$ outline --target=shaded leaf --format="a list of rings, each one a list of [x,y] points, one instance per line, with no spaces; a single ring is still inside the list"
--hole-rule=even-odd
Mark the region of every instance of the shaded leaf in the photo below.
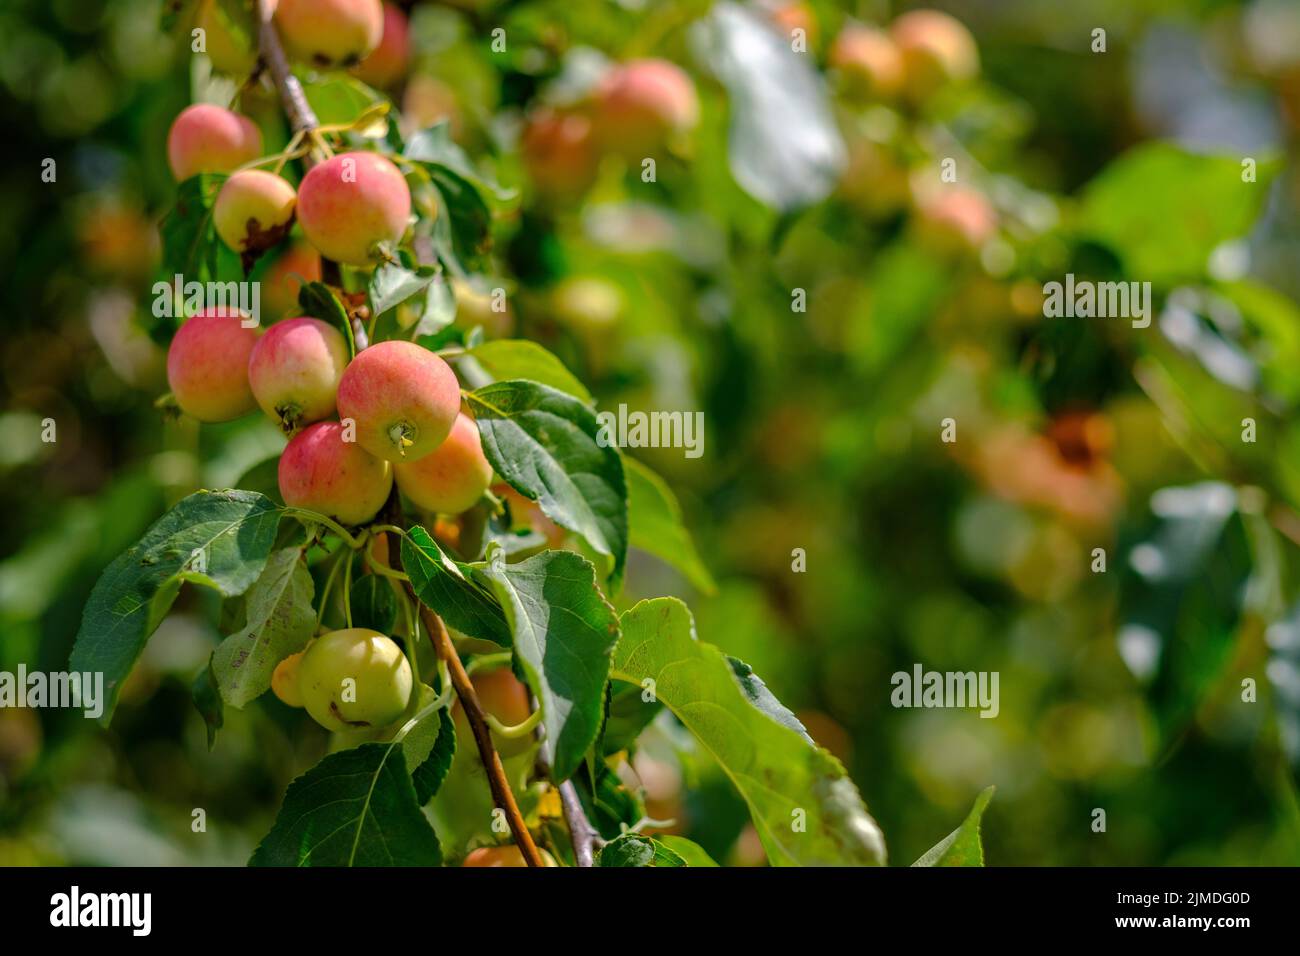
[[[314,586],[311,576],[301,559],[302,549],[293,547],[274,552],[260,576],[244,597],[245,622],[241,630],[226,637],[212,655],[212,668],[224,701],[239,709],[268,690],[275,667],[284,658],[303,649],[311,637],[316,623],[316,614],[312,604]]]
[[[416,793],[417,802],[422,806],[426,803],[437,793],[450,770],[456,752],[456,738],[454,724],[449,711],[440,711],[438,715],[438,732],[433,746],[423,761],[419,763],[412,772],[412,778]]]
[[[448,626],[468,636],[484,639],[506,647],[512,646],[511,633],[504,611],[489,585],[475,579],[474,569],[447,556],[423,527],[415,525],[402,540],[401,551],[403,565],[413,588],[422,603],[441,616]]]
[[[147,642],[173,603],[184,581],[211,587],[227,597],[244,593],[262,573],[274,543],[280,514],[275,505],[261,494],[239,491],[200,491],[182,500],[153,525],[138,542],[113,561],[98,580],[85,607],[69,663],[71,670],[104,673],[106,702],[101,722],[106,725],[110,721],[121,685]]]
[[[209,662],[196,677],[192,685],[192,696],[196,708],[204,719],[209,750],[214,746],[217,733],[224,724],[224,711],[223,704],[210,657]]]
[[[254,866],[440,866],[442,853],[436,835],[421,810],[405,761],[401,744],[369,743],[329,755],[290,785],[271,831],[263,838],[248,864]]]
[[[600,427],[592,409],[574,397],[534,382],[515,380],[493,384],[469,393],[467,400],[479,428],[485,454],[497,473],[525,497],[538,502],[543,512],[555,522],[583,536],[597,552],[612,557],[611,583],[616,587],[622,576],[627,546],[627,494],[621,458],[614,446],[602,447],[599,441]]]
[[[343,335],[348,345],[349,357],[354,357],[357,351],[354,333],[348,313],[342,302],[331,288],[323,282],[313,281],[303,283],[299,291],[298,302],[303,315],[316,318],[335,326]]]
[[[380,575],[368,574],[355,578],[350,591],[350,603],[353,626],[377,631],[384,634],[393,633],[398,611],[397,598],[389,581]]]
[[[635,459],[623,457],[628,496],[629,544],[659,558],[681,572],[694,587],[709,595],[716,592],[715,582],[700,560],[690,535],[684,524],[680,507],[673,493],[658,475]]]
[[[610,842],[600,849],[597,865],[601,867],[679,867],[687,865],[684,859],[673,850],[664,844],[644,835],[633,833],[625,833]]]
[[[545,732],[542,748],[555,782],[562,782],[574,773],[599,732],[610,656],[618,637],[618,618],[597,587],[594,567],[579,555],[568,551],[547,551],[512,566],[492,560],[483,573],[490,580],[506,614],[514,641],[515,657],[532,692],[538,700]]]

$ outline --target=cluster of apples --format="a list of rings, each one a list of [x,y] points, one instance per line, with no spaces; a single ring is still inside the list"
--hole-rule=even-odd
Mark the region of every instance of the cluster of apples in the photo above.
[[[186,320],[173,339],[167,357],[168,380],[179,409],[202,422],[227,421],[260,409],[292,436],[279,461],[279,487],[286,505],[320,513],[346,525],[362,525],[378,515],[394,484],[415,504],[433,514],[458,514],[473,506],[489,487],[493,471],[483,453],[476,424],[460,410],[460,388],[454,373],[443,359],[418,345],[400,340],[380,342],[359,352],[350,362],[344,336],[330,324],[307,316],[278,321],[261,334],[237,310],[208,309]]]
[[[685,136],[698,124],[700,109],[696,91],[690,76],[673,62],[658,58],[640,58],[611,66],[583,99],[563,108],[545,106],[531,113],[521,139],[522,155],[531,180],[543,196],[563,200],[577,198],[592,185],[603,155],[614,154],[635,161],[660,155],[669,145]]]
[[[309,242],[326,258],[355,266],[371,265],[377,244],[397,242],[406,231],[411,213],[411,197],[404,176],[393,162],[375,152],[358,151],[339,154],[311,168],[297,189],[276,173],[245,167],[261,158],[263,146],[261,132],[251,120],[221,106],[197,103],[183,110],[172,123],[167,142],[169,164],[178,182],[202,173],[229,173],[216,198],[212,215],[218,236],[231,250],[252,256],[264,252],[283,242],[296,218]]]
[[[856,21],[847,21],[831,42],[826,59],[841,97],[855,105],[882,104],[914,111],[925,107],[938,93],[973,81],[980,72],[979,51],[973,35],[960,21],[940,10],[917,9],[901,14],[884,28]],[[914,207],[913,227],[923,246],[947,255],[962,256],[979,250],[997,232],[997,211],[982,191],[964,183],[936,185],[930,178],[913,179],[894,151],[867,139],[850,138],[850,160],[842,187],[842,195],[873,218],[883,218],[908,206]],[[805,9],[803,4],[793,4],[778,21],[787,24],[802,22],[791,12]]]

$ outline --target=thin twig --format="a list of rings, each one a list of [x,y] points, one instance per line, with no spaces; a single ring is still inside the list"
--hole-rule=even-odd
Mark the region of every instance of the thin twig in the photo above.
[[[262,63],[269,72],[280,97],[286,117],[294,134],[312,144],[311,148],[301,159],[308,170],[327,158],[323,142],[316,134],[320,124],[318,118],[308,101],[300,81],[291,71],[273,20],[274,4],[268,0],[257,0],[259,55]],[[337,263],[322,256],[322,280],[332,286],[342,288],[341,272]],[[359,349],[364,347],[365,337],[363,328],[358,336],[359,323],[353,320],[354,334]]]
[[[268,0],[257,0],[259,51],[262,62],[269,71],[280,96],[286,116],[294,133],[301,133],[308,137],[319,125],[319,121],[307,100],[301,84],[291,71],[273,21],[274,5]],[[306,163],[311,166],[322,160],[322,156],[309,154]]]
[[[486,722],[483,709],[440,617],[421,603],[418,610],[439,656],[448,666],[450,677],[476,741],[487,776],[495,805],[503,810],[517,846],[529,866],[542,867],[544,862],[522,817],[505,774],[504,768],[491,740],[491,733]],[[416,598],[408,583],[407,588],[412,600]]]
[[[573,782],[569,780],[557,786],[565,819],[568,828],[578,867],[592,867],[594,863],[594,850],[604,842],[590,822],[585,813]]]
[[[544,862],[523,819],[493,743],[483,708],[440,616],[420,602],[408,578],[403,584],[408,597],[415,605],[440,661],[445,665],[477,745],[481,761],[486,771],[494,806],[503,810],[516,844],[529,866],[544,867]],[[390,527],[399,528],[403,522],[398,491],[395,485],[377,520]],[[404,572],[400,549],[401,543],[392,532],[386,532],[385,544],[391,544],[385,557],[389,567],[395,571]]]
[[[603,846],[605,842],[588,818],[574,784],[571,779],[555,785],[560,798],[563,815],[568,829],[577,867],[593,867],[595,850]],[[537,769],[542,776],[553,780],[552,768],[540,751],[536,760]],[[540,705],[536,697],[529,694],[530,705],[536,712]],[[536,733],[540,737],[542,731],[539,727]]]

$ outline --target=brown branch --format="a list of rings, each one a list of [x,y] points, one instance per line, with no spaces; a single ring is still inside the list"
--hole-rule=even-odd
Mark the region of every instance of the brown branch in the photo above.
[[[269,0],[257,0],[258,34],[258,49],[261,62],[268,71],[279,94],[284,111],[293,132],[312,137],[313,148],[302,160],[308,169],[327,159],[321,143],[313,134],[319,126],[319,120],[307,99],[301,83],[291,70],[273,20],[274,6]],[[341,273],[337,262],[322,257],[322,279],[327,285],[342,288]],[[367,345],[364,329],[357,320],[353,320],[354,336],[359,351]]]
[[[499,756],[494,747],[482,707],[441,618],[419,600],[408,580],[405,585],[406,596],[415,604],[439,659],[446,662],[452,683],[476,742],[481,761],[486,771],[494,805],[504,811],[516,844],[529,866],[544,866],[544,862],[527,828],[512,792]],[[401,528],[405,524],[398,490],[395,484],[378,520]],[[388,565],[396,570],[403,570],[399,542],[391,540],[392,535],[386,535]]]
[[[280,96],[286,115],[294,132],[308,133],[319,126],[319,121],[307,100],[301,84],[291,71],[273,20],[274,7],[270,0],[257,0],[259,54],[262,62],[269,71]],[[309,167],[321,161],[323,157],[312,153],[306,161]]]
[[[407,596],[415,603],[440,659],[446,661],[453,684],[476,740],[495,804],[503,809],[516,843],[529,866],[542,867],[544,863],[518,808],[472,685],[440,617],[420,603],[408,581],[406,585]],[[291,72],[272,18],[274,10],[269,0],[257,0],[259,54],[277,89],[287,118],[293,130],[310,136],[319,124],[299,81]],[[337,263],[322,257],[322,279],[329,284],[341,288],[341,275]],[[398,526],[403,524],[395,485],[384,510],[388,522]],[[309,169],[326,158],[318,144],[303,159]],[[358,319],[353,319],[354,334],[359,350],[367,346],[365,329]],[[400,548],[392,548],[389,554],[391,567],[401,571]]]
[[[482,762],[486,770],[494,804],[504,811],[516,844],[529,866],[540,867],[545,865],[519,810],[504,772],[504,768],[491,740],[491,733],[469,677],[463,666],[440,617],[417,600],[408,583],[408,595],[418,603],[421,617],[440,658],[447,663],[452,682],[476,741]]]

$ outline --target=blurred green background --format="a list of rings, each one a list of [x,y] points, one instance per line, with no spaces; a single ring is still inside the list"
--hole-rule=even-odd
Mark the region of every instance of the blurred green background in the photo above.
[[[703,410],[704,456],[657,448],[635,451],[675,489],[716,591],[702,591],[654,558],[634,553],[621,602],[677,593],[694,609],[699,636],[747,662],[847,767],[885,833],[892,863],[908,863],[957,825],[982,787],[999,787],[985,821],[986,860],[998,864],[1287,864],[1300,862],[1300,578],[1300,306],[1300,174],[1294,151],[1300,119],[1300,5],[1286,1],[946,2],[979,43],[981,79],[916,111],[857,100],[826,64],[832,40],[848,17],[883,26],[909,5],[872,2],[731,7],[692,0],[412,3],[411,77],[392,95],[413,127],[446,119],[469,155],[522,195],[499,212],[490,286],[510,292],[504,319],[461,288],[461,323],[539,341],[564,359],[607,408]],[[0,670],[64,668],[85,599],[99,572],[174,501],[198,487],[226,487],[283,443],[261,419],[208,428],[163,419],[152,403],[167,388],[147,309],[160,262],[156,224],[175,197],[163,146],[171,118],[193,99],[229,102],[237,85],[212,79],[182,30],[160,31],[158,0],[9,0],[0,7],[0,114],[7,137],[0,181],[0,393]],[[233,712],[211,751],[188,687],[218,639],[216,602],[188,592],[151,641],[109,731],[71,712],[0,709],[0,863],[243,863],[271,822],[287,784],[326,752],[326,732],[268,698]],[[665,56],[689,69],[702,99],[700,130],[644,184],[637,169],[610,159],[581,199],[549,204],[536,194],[516,147],[521,123],[602,57]],[[658,723],[625,776],[647,790],[648,810],[729,863],[761,864],[762,850],[729,783],[668,721]],[[824,199],[787,151],[816,137],[818,110],[764,111],[778,101],[736,48],[747,30],[781,31],[805,23],[810,47],[793,71],[816,92],[844,166]],[[1065,276],[1153,282],[1155,318],[1146,330],[1121,319],[1044,319],[1042,285]],[[1001,714],[892,708],[890,675],[919,663],[929,670],[999,672]],[[923,212],[944,157],[981,199],[977,242],[958,243]],[[242,96],[273,148],[284,141],[272,98],[254,88]],[[493,27],[506,27],[507,52],[490,50]],[[939,441],[944,418],[957,421],[957,443]],[[206,809],[207,833],[191,832],[193,808]],[[1256,161],[1257,181],[1241,182],[1242,159]],[[57,422],[57,442],[41,442],[44,419]]]

